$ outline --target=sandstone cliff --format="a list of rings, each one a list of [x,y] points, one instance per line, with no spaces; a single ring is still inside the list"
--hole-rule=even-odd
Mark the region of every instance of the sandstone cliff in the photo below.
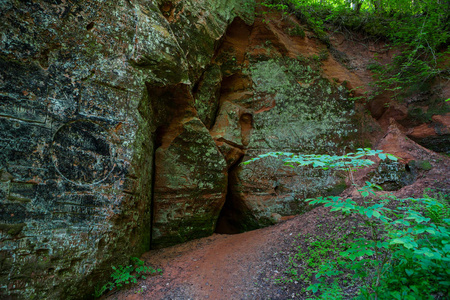
[[[186,1],[93,1],[76,3],[61,1],[10,1],[0,3],[0,146],[0,295],[20,299],[72,299],[90,295],[96,283],[110,274],[111,265],[124,264],[131,255],[138,255],[151,248],[161,248],[219,232],[234,233],[274,224],[283,217],[304,212],[306,208],[303,199],[317,195],[338,194],[347,186],[342,174],[327,170],[291,169],[271,160],[244,166],[238,164],[267,151],[288,151],[308,153],[338,153],[373,144],[383,136],[390,122],[397,124],[412,139],[436,151],[448,152],[449,115],[415,111],[427,121],[414,119],[414,110],[402,104],[385,105],[387,97],[379,97],[365,106],[352,100],[369,90],[370,73],[365,68],[369,59],[357,67],[344,63],[345,52],[357,56],[335,39],[328,48],[292,16],[265,14],[250,0]],[[394,166],[381,166],[370,175],[378,183],[397,189],[414,181],[416,175],[405,167],[410,158]],[[397,175],[388,178],[385,170]]]

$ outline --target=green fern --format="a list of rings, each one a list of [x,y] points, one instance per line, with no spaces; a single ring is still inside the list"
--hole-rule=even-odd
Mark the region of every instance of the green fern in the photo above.
[[[150,266],[145,266],[145,262],[136,257],[130,257],[130,264],[126,266],[119,265],[118,267],[112,266],[112,268],[114,271],[111,275],[112,281],[108,282],[104,285],[95,287],[94,295],[97,299],[99,297],[108,290],[112,290],[115,288],[120,289],[125,285],[137,283],[137,279],[141,278],[146,279],[146,275],[151,275],[162,274],[162,269],[155,269]]]
[[[441,192],[437,193],[430,189],[426,189],[424,195],[424,197],[433,201],[431,205],[427,207],[425,212],[425,216],[429,218],[436,224],[442,224],[444,219],[450,219],[450,195],[446,195]]]

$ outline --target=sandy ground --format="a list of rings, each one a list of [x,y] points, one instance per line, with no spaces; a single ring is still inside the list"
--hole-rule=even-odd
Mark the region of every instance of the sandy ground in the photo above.
[[[253,299],[306,299],[305,295],[301,293],[301,288],[306,286],[300,282],[278,285],[273,278],[279,277],[288,264],[289,256],[294,254],[298,245],[306,245],[306,235],[320,237],[333,236],[335,230],[349,219],[324,207],[318,207],[302,215],[291,217],[273,226],[244,233],[231,235],[219,234],[167,248],[148,252],[141,257],[148,265],[163,269],[163,274],[142,279],[136,284],[125,290],[113,291],[101,298],[122,300],[143,299],[212,299],[216,300]],[[438,155],[443,160],[430,171],[418,174],[417,179],[414,183],[394,192],[398,197],[421,196],[425,188],[432,188],[450,193],[450,159]],[[357,199],[357,191],[348,189],[342,196]],[[359,180],[365,180],[362,175]],[[351,221],[348,226],[352,226]]]
[[[291,293],[288,288],[275,284],[273,277],[277,277],[293,247],[297,236],[315,232],[317,225],[327,221],[326,219],[332,217],[324,207],[319,207],[308,213],[282,222],[270,227],[239,234],[231,235],[216,234],[212,236],[164,249],[151,251],[143,255],[142,259],[152,265],[163,269],[163,274],[147,278],[128,290],[119,291],[108,295],[107,299],[286,299],[296,295]]]

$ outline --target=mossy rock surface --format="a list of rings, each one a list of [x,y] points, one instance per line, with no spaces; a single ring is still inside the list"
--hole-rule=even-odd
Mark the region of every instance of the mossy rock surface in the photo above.
[[[345,148],[349,151],[355,147],[357,129],[354,103],[348,100],[348,91],[342,86],[323,78],[318,60],[311,59],[273,58],[262,59],[255,57],[249,60],[248,72],[253,82],[253,97],[243,102],[235,101],[237,105],[245,106],[246,111],[253,111],[252,129],[243,162],[259,154],[274,151],[282,151],[307,154],[316,153],[338,153]],[[230,222],[241,230],[253,229],[273,224],[272,214],[278,214],[283,216],[303,213],[311,208],[304,202],[305,198],[329,194],[339,194],[345,187],[341,175],[336,172],[305,168],[292,169],[282,166],[277,159],[263,159],[248,165],[236,167],[231,173],[230,181],[231,205],[235,213]],[[239,130],[239,124],[233,122],[228,128],[230,135],[235,125]]]
[[[218,43],[232,20],[237,16],[251,23],[253,5],[251,0],[246,6],[242,0],[196,1],[177,1],[169,15],[163,14],[159,6],[162,1],[6,1],[1,2],[2,38],[0,42],[0,147],[0,220],[0,298],[35,299],[70,299],[91,298],[95,285],[109,277],[112,265],[125,264],[131,256],[138,256],[150,248],[151,206],[156,131],[165,107],[175,99],[163,94],[156,100],[154,94],[161,89],[189,85],[191,89],[211,61]],[[205,176],[198,183],[199,189],[212,187],[221,190],[226,186],[226,176],[222,173],[220,187]],[[211,233],[215,217],[213,213],[197,224],[204,232]],[[205,150],[216,149],[210,136]],[[212,153],[199,151],[197,155],[205,156]],[[180,107],[191,106],[187,99]],[[208,134],[203,126],[199,132]],[[211,155],[221,158],[217,151]]]
[[[225,161],[205,126],[197,117],[185,121],[181,132],[169,145],[158,148],[156,152],[156,170],[154,200],[154,215],[152,248],[166,247],[193,239],[210,235],[214,232],[216,222],[224,202],[227,189],[227,166]]]
[[[400,162],[390,161],[381,161],[377,167],[376,170],[369,174],[370,182],[381,186],[383,190],[390,191],[394,191],[398,190],[403,187],[411,184],[415,181],[417,176],[417,172],[415,164],[406,165]]]

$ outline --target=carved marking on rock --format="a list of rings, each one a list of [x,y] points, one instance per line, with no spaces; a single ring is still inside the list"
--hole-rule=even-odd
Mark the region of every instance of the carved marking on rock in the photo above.
[[[65,179],[77,185],[86,185],[97,184],[103,181],[110,175],[114,168],[114,165],[112,161],[110,145],[107,140],[108,132],[101,126],[93,122],[86,120],[80,120],[68,123],[64,125],[55,133],[52,146],[54,165],[61,176]]]

